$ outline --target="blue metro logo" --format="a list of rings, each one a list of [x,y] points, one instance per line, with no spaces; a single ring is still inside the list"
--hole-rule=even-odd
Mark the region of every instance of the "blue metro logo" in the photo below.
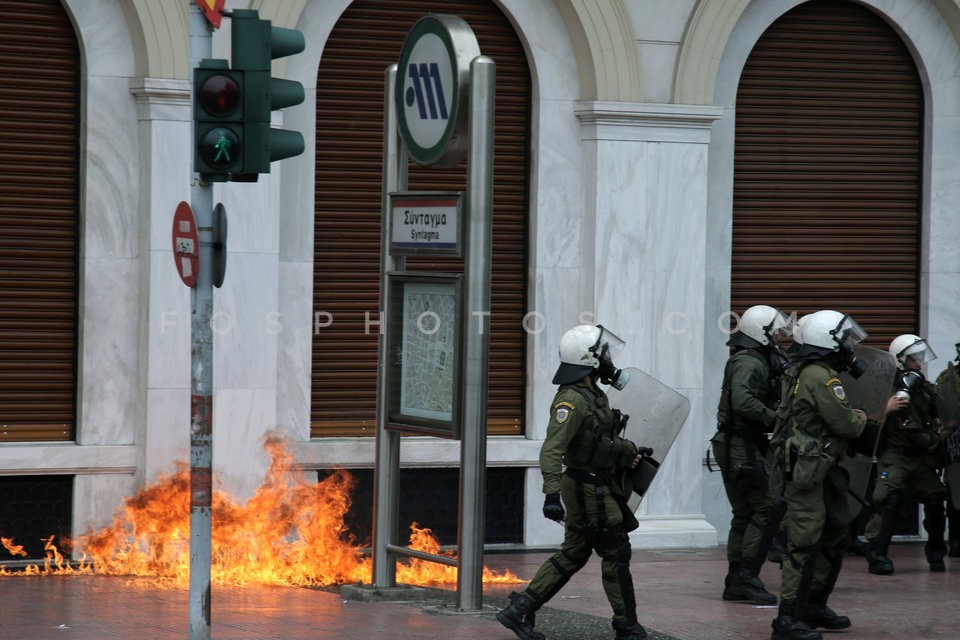
[[[413,85],[406,89],[405,98],[407,106],[412,106],[416,101],[421,120],[429,118],[433,120],[439,119],[448,120],[448,115],[438,62],[431,63],[409,64],[408,69],[408,75]]]

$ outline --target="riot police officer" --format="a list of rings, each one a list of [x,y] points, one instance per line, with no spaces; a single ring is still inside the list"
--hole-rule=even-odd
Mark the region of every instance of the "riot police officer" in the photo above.
[[[960,343],[955,343],[956,359],[947,366],[937,377],[936,384],[940,400],[945,405],[937,405],[940,410],[942,436],[949,449],[956,446],[956,441],[960,434],[956,433],[960,416]],[[947,456],[944,462],[947,466],[947,487],[949,499],[947,501],[948,557],[960,557],[960,511],[955,505],[960,502],[960,484],[957,480],[955,471],[957,463],[955,451],[952,456]]]
[[[635,467],[651,450],[639,447],[620,435],[625,421],[623,414],[609,406],[607,396],[597,385],[598,381],[622,389],[630,375],[614,367],[613,358],[624,342],[601,326],[579,325],[567,331],[560,341],[560,363],[552,382],[560,386],[551,405],[547,434],[539,455],[545,497],[543,511],[544,517],[565,524],[564,540],[559,550],[541,566],[525,591],[510,594],[510,604],[496,615],[497,619],[523,640],[544,640],[544,635],[535,629],[535,612],[553,597],[588,560],[594,551],[600,556],[603,587],[613,611],[612,625],[617,640],[639,640],[648,636],[637,618],[635,593],[629,567],[631,549],[628,533],[639,525],[626,503],[630,489],[622,486],[623,470]]]
[[[730,601],[746,601],[762,604],[776,604],[776,596],[767,591],[759,577],[760,570],[780,525],[785,504],[770,492],[768,456],[769,442],[767,434],[773,431],[780,394],[780,377],[788,358],[778,343],[792,336],[793,323],[778,309],[765,305],[757,305],[746,309],[739,320],[739,327],[726,344],[735,349],[725,366],[718,412],[718,430],[712,441],[712,451],[721,469],[724,486],[732,512],[727,548],[728,568],[722,599]]]
[[[878,510],[868,523],[866,533],[870,545],[867,557],[869,573],[887,575],[894,573],[894,566],[887,555],[899,506],[906,503],[909,491],[924,507],[924,526],[928,535],[925,550],[930,570],[940,572],[945,570],[944,556],[946,552],[944,537],[946,524],[944,508],[947,497],[946,488],[940,478],[943,454],[937,416],[937,394],[935,386],[924,378],[921,367],[936,357],[924,339],[911,333],[897,336],[890,344],[889,351],[896,359],[898,370],[894,385],[895,396],[900,399],[898,408],[886,415],[877,466],[876,486],[871,500]]]
[[[851,625],[850,619],[835,612],[827,605],[841,568],[849,535],[848,530],[852,518],[846,495],[850,477],[839,463],[851,447],[871,450],[879,427],[849,405],[839,375],[840,371],[848,371],[855,377],[863,372],[852,348],[867,335],[850,316],[834,310],[822,310],[805,317],[799,330],[800,343],[784,376],[781,399],[781,420],[776,432],[783,497],[787,503],[786,521],[788,553],[781,565],[782,580],[778,615],[772,623],[772,640],[821,640],[822,636],[815,628],[844,629]],[[857,445],[859,438],[870,443]]]

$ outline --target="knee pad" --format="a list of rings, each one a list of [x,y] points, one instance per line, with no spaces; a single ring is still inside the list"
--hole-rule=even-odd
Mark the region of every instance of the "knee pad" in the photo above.
[[[598,554],[604,560],[610,560],[620,564],[625,564],[629,563],[632,553],[628,535],[624,532],[619,530],[608,530],[599,542],[596,549]]]

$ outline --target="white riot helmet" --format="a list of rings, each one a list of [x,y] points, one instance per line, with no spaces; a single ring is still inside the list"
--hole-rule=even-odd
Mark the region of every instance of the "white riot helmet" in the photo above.
[[[728,344],[749,347],[775,345],[781,340],[788,338],[792,335],[794,330],[793,321],[779,310],[773,307],[765,305],[755,305],[744,311],[740,318],[738,331],[731,338]]]
[[[849,350],[866,338],[867,334],[853,318],[840,312],[832,310],[821,310],[804,317],[800,335],[802,344],[806,347],[810,347],[831,352],[838,352],[842,349]]]
[[[810,314],[801,317],[797,319],[792,336],[793,342],[799,345],[803,345],[803,328],[807,320],[810,316]]]
[[[912,334],[904,334],[895,338],[891,343],[889,347],[889,352],[897,359],[897,365],[901,370],[906,369],[906,362],[908,358],[913,358],[921,365],[936,358],[935,354],[923,338]]]
[[[621,390],[626,384],[630,374],[614,368],[613,357],[618,354],[625,344],[623,340],[600,325],[578,325],[565,332],[561,339],[559,353],[561,363],[553,377],[553,384],[568,384],[581,379],[595,370],[599,373],[602,382]]]

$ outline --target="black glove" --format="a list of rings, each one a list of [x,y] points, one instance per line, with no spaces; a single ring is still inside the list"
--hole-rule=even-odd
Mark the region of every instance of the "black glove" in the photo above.
[[[653,448],[647,447],[637,447],[637,454],[646,457],[652,457],[654,452]]]
[[[543,514],[545,518],[558,522],[562,522],[565,516],[565,512],[560,500],[560,497],[558,493],[551,493],[546,495],[543,507]]]

